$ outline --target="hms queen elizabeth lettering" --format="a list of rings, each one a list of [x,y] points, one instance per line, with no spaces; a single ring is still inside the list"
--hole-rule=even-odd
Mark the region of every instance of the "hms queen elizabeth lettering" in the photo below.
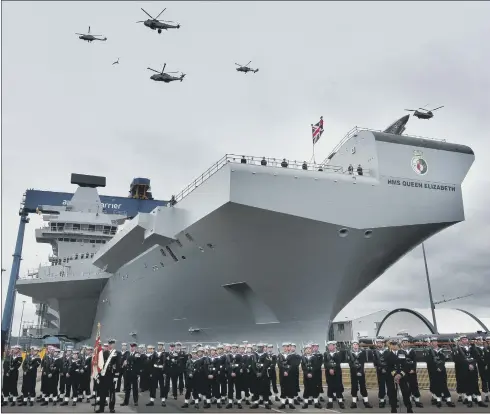
[[[388,185],[402,186],[406,187],[419,188],[442,191],[455,192],[457,187],[453,185],[435,184],[410,180],[390,179],[387,180]]]

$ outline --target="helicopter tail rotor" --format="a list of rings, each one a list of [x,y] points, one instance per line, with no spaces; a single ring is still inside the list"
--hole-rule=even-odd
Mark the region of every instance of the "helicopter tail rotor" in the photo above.
[[[181,83],[182,82],[184,78],[184,77],[187,75],[183,73],[180,78]]]
[[[253,71],[255,72],[253,73],[256,73],[260,70],[258,69],[257,69]]]

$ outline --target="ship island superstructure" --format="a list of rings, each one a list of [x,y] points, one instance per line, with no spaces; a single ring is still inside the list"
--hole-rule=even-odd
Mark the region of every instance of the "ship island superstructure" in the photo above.
[[[70,200],[65,200],[59,205],[40,205],[37,210],[46,224],[35,230],[36,242],[50,244],[53,252],[48,258],[48,263],[27,271],[27,275],[19,280],[17,290],[33,298],[39,323],[27,327],[29,333],[35,337],[58,335],[80,340],[79,332],[90,332],[95,314],[90,312],[97,303],[100,293],[111,274],[93,265],[93,257],[99,249],[116,235],[119,226],[128,219],[127,212],[118,209],[122,205],[103,203],[98,194],[97,187],[105,187],[105,177],[88,176],[80,174],[72,174],[72,183],[80,185]],[[133,179],[130,189],[130,198],[143,200],[152,199],[151,190],[148,179]],[[111,213],[107,212],[107,207],[111,208]],[[52,212],[43,215],[42,212]]]
[[[461,185],[474,160],[474,153],[469,147],[439,140],[403,135],[402,130],[386,132],[357,128],[351,130],[322,164],[306,164],[289,161],[287,166],[281,165],[282,159],[266,159],[266,166],[260,157],[225,156],[166,205],[138,215],[126,223],[123,230],[113,235],[113,226],[123,221],[123,217],[100,218],[100,229],[110,231],[97,237],[103,242],[93,250],[67,249],[65,255],[83,254],[91,269],[99,268],[97,276],[69,276],[20,280],[17,284],[18,291],[53,305],[60,315],[60,334],[83,339],[93,339],[99,321],[105,333],[122,341],[133,339],[147,343],[176,340],[189,342],[242,341],[265,341],[273,343],[308,340],[325,341],[331,322],[342,308],[400,258],[429,237],[464,219]],[[67,286],[77,281],[81,284],[93,284],[91,299],[84,302],[79,292]],[[88,221],[60,217],[58,221],[91,225]],[[43,298],[39,298],[40,284],[52,286]],[[65,268],[58,253],[56,265],[61,272]],[[362,176],[355,171],[362,166]]]

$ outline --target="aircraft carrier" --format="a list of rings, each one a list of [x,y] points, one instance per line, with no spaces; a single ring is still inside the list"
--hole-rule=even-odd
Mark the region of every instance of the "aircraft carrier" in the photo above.
[[[349,132],[323,163],[306,165],[289,161],[287,168],[281,165],[282,159],[266,159],[268,165],[261,165],[262,157],[224,156],[168,203],[163,202],[148,212],[141,212],[121,226],[127,214],[102,208],[97,190],[99,177],[80,179],[75,195],[64,207],[38,207],[52,212],[44,218],[50,225],[35,232],[38,242],[49,241],[53,246],[51,265],[17,281],[17,290],[59,312],[59,334],[82,341],[94,339],[97,323],[102,324],[102,335],[126,342],[131,339],[148,344],[163,341],[201,342],[264,341],[275,344],[284,340],[325,342],[330,323],[342,308],[404,255],[429,237],[465,219],[461,185],[474,160],[472,148],[440,140],[402,135],[408,120],[406,115],[384,131],[355,128]],[[76,229],[80,236],[65,236]],[[361,176],[356,172],[359,164],[363,170]]]

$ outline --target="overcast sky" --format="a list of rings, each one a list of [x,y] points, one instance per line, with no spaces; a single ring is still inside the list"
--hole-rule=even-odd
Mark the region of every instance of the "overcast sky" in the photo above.
[[[169,199],[226,153],[306,160],[311,157],[311,125],[323,114],[326,130],[316,148],[317,160],[324,159],[347,131],[357,125],[381,130],[405,113],[404,108],[444,106],[431,121],[412,119],[405,133],[440,138],[471,146],[477,157],[462,187],[467,220],[440,233],[426,243],[435,300],[473,293],[472,297],[449,303],[490,318],[490,200],[488,116],[490,112],[490,58],[486,40],[490,38],[489,2],[358,3],[307,2],[2,2],[2,269],[2,309],[5,297],[18,225],[18,208],[23,192],[28,188],[58,191],[75,191],[69,180],[72,172],[107,176],[107,185],[102,194],[126,196],[132,177],[151,177],[155,199]],[[397,263],[341,311],[340,318],[361,316],[375,310],[399,307],[429,307],[421,248],[417,248]],[[42,223],[34,216],[26,231],[21,274],[47,260],[51,248],[35,243],[34,229]],[[160,34],[134,22],[146,18],[140,6],[154,16],[167,7],[161,18],[179,21],[183,27]],[[166,62],[168,71],[182,71],[188,75],[182,83],[161,84],[151,81],[148,66],[158,70]],[[16,336],[20,324],[21,300],[27,301],[23,320],[36,320],[30,298],[18,296],[13,328]],[[93,33],[108,36],[108,42],[83,42],[73,33],[86,31],[90,25]],[[260,72],[246,75],[235,71],[235,63],[248,63]],[[121,64],[111,66],[119,56]]]

